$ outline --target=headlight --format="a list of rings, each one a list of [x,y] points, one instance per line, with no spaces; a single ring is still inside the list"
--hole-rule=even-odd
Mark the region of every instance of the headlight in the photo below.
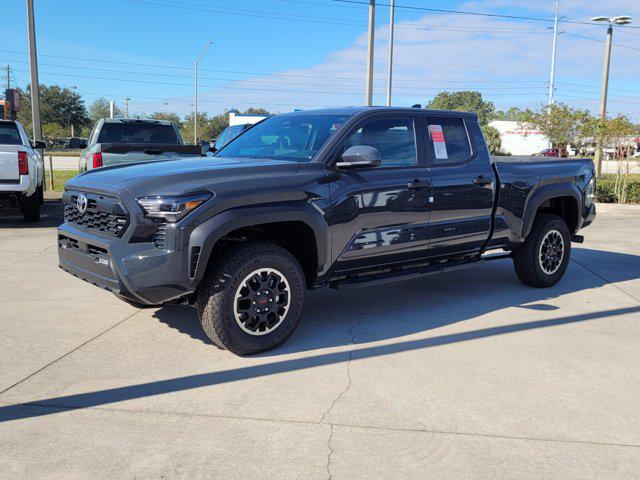
[[[596,184],[595,181],[595,177],[592,177],[585,188],[584,193],[585,198],[584,203],[586,207],[590,207],[593,203],[595,195]]]
[[[168,196],[142,197],[137,200],[147,218],[160,218],[172,223],[176,222],[183,218],[189,213],[214,196],[209,193],[200,193],[183,196]]]

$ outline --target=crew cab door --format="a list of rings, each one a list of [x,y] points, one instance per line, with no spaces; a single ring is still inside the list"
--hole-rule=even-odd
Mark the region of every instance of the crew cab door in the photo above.
[[[446,255],[480,250],[490,234],[492,221],[492,212],[494,199],[495,177],[487,149],[480,145],[476,146],[470,133],[470,128],[463,116],[432,116],[425,113],[422,118],[428,132],[425,136],[427,157],[433,186],[433,202],[430,219],[430,233],[431,241],[429,247],[430,256]]]
[[[332,212],[328,217],[331,228],[332,257],[335,261],[334,271],[344,271],[366,269],[380,265],[414,260],[425,253],[429,239],[429,219],[430,177],[424,156],[424,143],[420,141],[420,117],[416,114],[385,114],[369,115],[351,129],[338,151],[338,157],[348,148],[355,145],[365,145],[379,149],[382,165],[356,170],[340,171],[338,180],[331,183]]]

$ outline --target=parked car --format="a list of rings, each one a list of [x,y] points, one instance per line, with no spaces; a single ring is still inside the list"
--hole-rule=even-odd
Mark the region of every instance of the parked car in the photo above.
[[[25,220],[29,222],[39,221],[40,215],[40,207],[43,202],[44,180],[44,168],[43,161],[35,149],[44,149],[47,145],[42,141],[30,141],[22,125],[17,121],[0,120],[0,206],[16,206],[21,208]]]
[[[544,149],[536,154],[531,155],[533,156],[552,157],[562,158],[566,158],[568,156],[567,152],[561,150],[557,148],[546,148],[548,149]]]
[[[242,124],[230,126],[223,130],[217,138],[214,143],[212,150],[215,151],[219,150],[247,129],[253,125],[251,124]]]
[[[527,157],[508,157],[500,162],[490,156],[476,114],[410,108],[353,108],[288,113],[267,118],[206,159],[148,163],[88,172],[68,181],[64,194],[65,223],[58,228],[59,264],[63,269],[136,305],[156,305],[177,301],[196,306],[203,329],[215,344],[241,355],[267,351],[283,343],[298,326],[307,290],[325,286],[350,288],[424,276],[472,266],[500,258],[512,258],[518,278],[532,287],[550,287],[562,278],[569,262],[572,241],[582,241],[577,232],[595,219],[595,170],[592,160],[538,160]]]
[[[67,139],[64,144],[65,147],[71,149],[83,149],[87,147],[87,139],[78,137],[72,137],[68,139]]]
[[[173,160],[186,157],[201,156],[203,151],[199,145],[185,145],[176,126],[168,121],[149,119],[107,118],[98,121],[94,127],[89,137],[87,146],[82,152],[79,159],[79,171],[81,172],[105,166],[164,160]]]

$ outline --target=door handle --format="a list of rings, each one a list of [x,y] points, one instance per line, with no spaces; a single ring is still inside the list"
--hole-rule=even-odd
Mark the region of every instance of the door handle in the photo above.
[[[407,183],[407,188],[417,190],[424,188],[427,188],[431,186],[431,182],[417,179],[415,179],[411,182]]]
[[[472,181],[474,185],[485,186],[490,184],[494,181],[490,178],[481,175],[479,176],[474,178]]]

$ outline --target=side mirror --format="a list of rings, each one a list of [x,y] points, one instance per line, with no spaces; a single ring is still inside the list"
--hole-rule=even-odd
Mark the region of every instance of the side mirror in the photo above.
[[[381,160],[379,151],[373,147],[362,145],[349,147],[342,155],[340,161],[336,162],[335,166],[339,169],[351,169],[377,167],[381,164]]]
[[[45,142],[40,140],[33,141],[33,139],[31,142],[32,148],[37,149],[45,149],[47,146]]]

